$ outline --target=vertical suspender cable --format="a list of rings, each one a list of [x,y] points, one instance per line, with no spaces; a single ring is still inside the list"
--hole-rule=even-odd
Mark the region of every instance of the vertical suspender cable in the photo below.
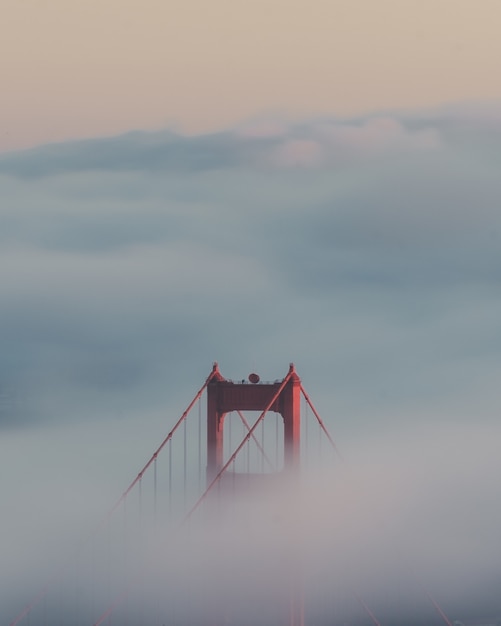
[[[305,397],[304,399],[305,416],[304,423],[304,454],[306,458],[306,461],[309,462],[309,458],[308,437],[308,425],[309,421],[308,402],[307,404]]]
[[[187,423],[185,419],[184,423],[183,434],[183,441],[184,445],[183,454],[183,506],[186,507],[187,493]]]
[[[202,473],[202,428],[201,409],[202,411],[201,402],[201,396],[198,402],[198,493],[201,489]]]
[[[247,443],[245,453],[246,451],[246,472],[249,477],[250,471],[250,449],[249,440]]]
[[[95,612],[96,592],[96,573],[97,569],[96,562],[97,540],[93,540],[91,547],[91,582],[90,580],[91,588],[91,599],[90,603],[91,609],[91,613],[93,616]]]
[[[138,514],[138,522],[139,540],[141,539],[142,519],[142,479],[138,484],[138,505],[139,509]]]
[[[64,626],[63,621],[63,608],[64,604],[63,600],[64,594],[62,582],[61,582],[59,586],[60,590],[59,595],[59,612],[60,618],[59,620],[60,626]]]
[[[168,510],[169,518],[171,518],[172,508],[172,441],[170,439],[168,449]]]
[[[154,487],[153,485],[154,492],[153,496],[154,502],[154,519],[156,524],[157,512],[157,456],[155,456],[154,465]]]
[[[79,592],[78,569],[78,564],[77,564],[73,573],[74,577],[74,599],[73,610],[75,614],[74,619],[75,623],[77,621],[77,617],[79,613]]]
[[[112,577],[111,570],[111,525],[107,525],[107,570],[107,574],[106,587],[107,585],[106,594],[109,602],[112,596],[111,591],[111,575]]]
[[[228,445],[228,449],[231,454],[232,446],[232,422],[233,412],[231,412],[228,417],[229,417],[228,430],[228,438],[229,442]]]
[[[320,427],[318,430],[318,444],[317,457],[319,461],[321,469],[323,467],[322,460],[322,441],[323,439],[322,434],[322,430]]]
[[[279,469],[279,415],[276,411],[275,414],[275,467],[278,472]]]
[[[261,446],[264,451],[265,430],[265,425],[264,418],[261,422]],[[264,455],[261,455],[261,473],[264,473]]]
[[[248,455],[248,447],[244,452],[244,462],[240,465],[239,466],[241,469],[243,473],[245,467],[246,468],[248,473],[248,465],[247,461]],[[246,427],[244,422],[242,419],[242,438],[244,437],[247,431],[246,432]]]
[[[122,561],[123,575],[126,577],[128,566],[128,513],[127,508],[128,498],[125,498],[123,504],[123,529],[122,552]],[[120,566],[119,560],[121,555],[117,555],[117,565]]]

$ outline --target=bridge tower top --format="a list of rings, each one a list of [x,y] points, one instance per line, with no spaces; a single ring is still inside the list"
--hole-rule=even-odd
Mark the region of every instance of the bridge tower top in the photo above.
[[[284,379],[273,382],[260,382],[259,376],[254,373],[249,375],[248,380],[235,381],[224,379],[216,362],[213,366],[212,375],[207,386],[207,479],[209,483],[223,467],[223,428],[226,414],[232,411],[261,411],[263,420],[266,412],[270,411],[280,414],[284,424],[284,470],[298,470],[300,462],[300,404],[301,382],[293,363],[290,364],[288,374]]]

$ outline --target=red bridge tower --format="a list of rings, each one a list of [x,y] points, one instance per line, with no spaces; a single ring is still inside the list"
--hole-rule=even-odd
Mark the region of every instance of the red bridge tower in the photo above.
[[[224,379],[219,370],[217,362],[213,367],[213,375],[207,387],[207,479],[209,483],[223,468],[223,431],[225,415],[232,411],[271,411],[281,414],[284,424],[284,470],[298,470],[300,463],[300,407],[301,381],[295,370],[291,363],[285,386],[282,381],[271,383],[259,383],[259,376],[250,374],[250,382],[235,382]]]
[[[207,387],[207,482],[209,486],[225,467],[223,453],[223,429],[226,414],[232,411],[262,411],[261,420],[269,410],[282,415],[284,427],[284,471],[295,472],[300,468],[300,442],[301,420],[300,410],[301,382],[291,362],[288,374],[282,381],[271,383],[260,383],[257,374],[249,375],[249,381],[235,382],[227,380],[221,375],[217,363],[215,363]],[[304,593],[300,568],[287,573],[291,576],[290,585],[289,616],[288,626],[304,626]],[[291,546],[291,555],[295,547]]]

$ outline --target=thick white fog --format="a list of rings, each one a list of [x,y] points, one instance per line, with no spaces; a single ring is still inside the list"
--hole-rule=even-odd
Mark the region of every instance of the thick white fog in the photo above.
[[[4,528],[12,540],[5,543],[2,582],[11,616],[29,599],[55,574],[44,599],[33,609],[31,623],[43,623],[47,615],[61,614],[76,624],[92,623],[113,605],[114,623],[193,623],[205,624],[227,619],[229,623],[286,623],[289,592],[299,579],[304,590],[307,623],[370,623],[364,605],[384,624],[406,621],[441,623],[429,594],[451,620],[494,616],[500,612],[498,535],[501,518],[500,462],[498,451],[500,425],[492,423],[479,428],[470,425],[396,429],[362,439],[345,450],[345,461],[324,451],[322,467],[303,472],[299,478],[269,474],[257,489],[247,482],[237,487],[230,477],[224,489],[216,489],[184,524],[182,515],[169,520],[160,494],[154,511],[150,479],[130,495],[125,507],[119,508],[103,528],[95,530],[110,495],[105,476],[85,470],[79,458],[62,475],[44,469],[34,477],[23,476],[23,496],[4,517]],[[36,444],[26,435],[28,454]],[[60,461],[67,462],[71,456],[62,450]],[[78,433],[81,440],[92,436],[90,431]],[[196,501],[190,494],[186,510]]]

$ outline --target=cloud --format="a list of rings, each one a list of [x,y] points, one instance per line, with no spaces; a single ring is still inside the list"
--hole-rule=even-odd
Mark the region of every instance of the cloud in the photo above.
[[[399,120],[389,117],[376,117],[357,123],[324,122],[318,124],[307,130],[315,138],[287,139],[278,147],[272,157],[272,162],[279,167],[292,168],[325,165],[340,166],[354,160],[378,158],[397,153],[432,152],[440,148],[441,140],[439,132],[435,128],[415,129],[406,128]]]
[[[132,133],[121,137],[64,144],[3,156],[0,162],[3,191],[0,276],[4,298],[6,360],[0,364],[6,398],[30,397],[34,380],[70,376],[76,386],[96,385],[96,392],[117,393],[123,376],[123,388],[133,393],[135,386],[166,375],[167,353],[189,373],[196,345],[201,346],[196,372],[216,358],[252,362],[260,353],[271,368],[295,358],[294,353],[309,354],[305,367],[316,373],[334,369],[346,383],[347,399],[359,385],[359,377],[345,376],[332,351],[342,347],[344,361],[362,372],[369,362],[379,372],[364,384],[367,391],[374,385],[382,399],[407,389],[416,397],[424,390],[409,383],[411,362],[421,373],[415,380],[426,380],[432,368],[456,368],[458,354],[485,350],[490,338],[489,359],[497,349],[493,319],[480,332],[464,319],[457,336],[443,330],[460,309],[475,302],[473,320],[499,308],[495,294],[500,275],[498,248],[500,232],[498,175],[491,158],[492,140],[485,142],[484,118],[444,111],[431,115],[383,115],[357,120],[315,120],[283,125],[280,133],[242,134],[239,130],[188,138],[170,133]],[[451,338],[441,354],[434,353],[438,334]],[[284,350],[291,327],[302,329],[295,335],[297,346]],[[389,351],[384,368],[374,365]],[[162,401],[156,392],[149,395],[153,403]],[[400,382],[398,370],[408,373]]]
[[[288,141],[278,148],[272,158],[273,162],[278,166],[288,168],[306,166],[306,167],[318,165],[323,160],[322,147],[318,142],[304,139],[302,140],[297,139]]]
[[[298,572],[302,575],[309,619],[318,623],[347,620],[365,623],[364,603],[385,624],[414,618],[417,622],[440,623],[429,593],[451,619],[466,619],[467,615],[493,617],[499,609],[498,589],[500,576],[496,546],[501,512],[499,486],[498,423],[480,428],[473,424],[457,428],[452,438],[450,429],[415,426],[359,441],[356,449],[347,450],[347,461],[303,472],[300,484],[290,477],[271,478],[265,490],[233,490],[227,482],[227,498],[219,492],[192,516],[189,525],[169,524],[166,484],[159,467],[154,508],[151,477],[144,476],[139,499],[135,491],[102,530],[94,533],[83,549],[71,550],[71,566],[47,596],[46,605],[57,605],[59,592],[70,597],[78,582],[80,615],[92,622],[117,599],[113,620],[130,618],[136,609],[149,619],[165,620],[174,613],[178,619],[201,624],[209,611],[231,613],[231,623],[268,623],[287,614],[287,596]],[[28,482],[36,495],[30,504],[44,511],[37,522],[47,538],[42,546],[32,536],[28,542],[30,558],[11,569],[11,579],[21,578],[31,559],[33,580],[47,572],[47,552],[60,546],[52,563],[56,570],[68,559],[59,549],[71,543],[71,536],[87,524],[92,514],[105,499],[104,484],[96,489],[93,471],[74,485],[75,492],[53,466],[56,484],[41,491],[34,476]],[[80,427],[78,435],[86,443],[91,431]],[[43,615],[43,605],[32,616]],[[6,516],[7,529],[12,522],[11,515]]]
[[[99,138],[49,145],[21,152],[2,155],[0,168],[6,173],[18,177],[33,178],[85,171],[139,171],[162,172],[166,170],[177,172],[188,170],[209,170],[233,166],[234,144],[231,134],[223,133],[192,138],[180,136],[166,131],[150,133],[135,131],[117,137]]]
[[[143,133],[49,146],[1,156],[0,273],[2,308],[0,371],[0,426],[6,447],[3,476],[22,470],[14,458],[28,450],[29,472],[5,490],[5,508],[20,511],[19,492],[35,477],[47,485],[55,477],[46,465],[73,441],[71,460],[66,458],[60,486],[80,483],[86,471],[97,481],[108,475],[111,491],[123,488],[122,472],[132,471],[166,433],[216,359],[227,377],[241,379],[254,369],[266,380],[280,378],[294,360],[309,393],[342,447],[380,450],[386,447],[381,434],[402,453],[379,470],[356,457],[366,474],[378,473],[380,497],[395,522],[425,537],[410,550],[414,559],[429,557],[437,588],[442,559],[469,581],[467,560],[483,581],[498,574],[490,552],[493,528],[486,520],[486,543],[476,543],[484,520],[498,519],[487,493],[496,493],[496,469],[483,460],[496,457],[489,436],[476,443],[473,467],[464,442],[495,427],[500,405],[497,380],[501,371],[499,327],[501,200],[498,166],[501,142],[496,116],[469,107],[407,113],[388,113],[357,119],[315,119],[292,123],[280,120],[203,136],[186,137],[172,133]],[[436,455],[409,478],[407,492],[394,468],[406,465],[406,455],[419,465],[415,426],[430,434],[439,431],[441,443],[456,442],[443,457],[456,459],[450,467]],[[10,522],[9,561],[30,562],[22,547],[30,530]],[[466,588],[459,582],[443,592],[455,607],[454,590]],[[376,528],[361,526],[378,548]],[[43,542],[50,525],[50,514],[43,531],[32,535]],[[427,538],[438,550],[436,558],[424,548]],[[361,504],[357,516],[371,519],[371,511]],[[394,578],[400,565],[392,561],[386,565]],[[404,434],[396,441],[390,435],[397,429]],[[404,532],[403,543],[411,547],[411,537]],[[442,520],[455,530],[449,536]]]

